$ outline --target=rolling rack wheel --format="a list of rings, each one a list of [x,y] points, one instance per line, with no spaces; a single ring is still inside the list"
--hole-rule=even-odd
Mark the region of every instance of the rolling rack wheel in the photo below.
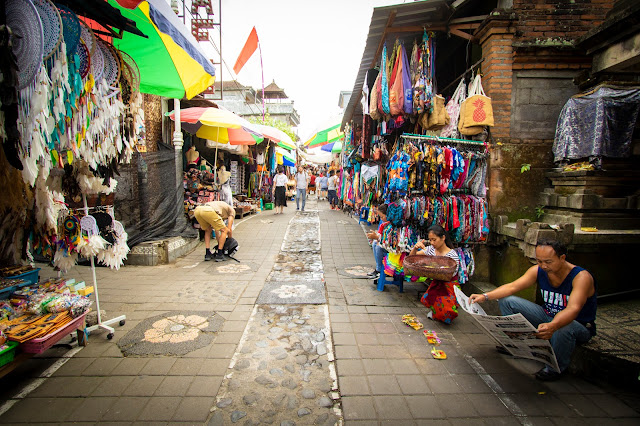
[[[119,324],[120,326],[124,326],[126,322],[124,319],[120,321]]]
[[[110,333],[108,334],[107,335],[107,339],[109,340],[113,339],[114,335],[114,333]]]

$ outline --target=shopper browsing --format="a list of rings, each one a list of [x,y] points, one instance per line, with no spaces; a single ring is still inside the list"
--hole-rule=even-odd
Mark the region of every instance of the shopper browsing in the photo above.
[[[308,173],[304,170],[302,166],[298,166],[297,172],[295,175],[296,187],[297,191],[296,196],[296,210],[300,210],[300,200],[302,200],[302,211],[306,210],[305,209],[306,197],[307,193],[307,189],[309,182],[309,177]]]
[[[274,214],[283,214],[283,209],[286,205],[286,186],[288,181],[287,177],[284,173],[283,166],[278,166],[277,173],[273,180],[273,184],[272,197],[274,200],[275,206],[275,210]],[[278,212],[278,208],[281,210]]]
[[[318,191],[319,199],[327,199],[328,181],[328,177],[324,175],[325,174],[321,172],[319,177],[317,180],[316,184],[318,188]]]
[[[204,234],[206,251],[204,260],[208,261],[213,259],[217,262],[224,261],[225,259],[222,252],[227,237],[232,237],[232,231],[235,214],[235,210],[228,203],[221,201],[214,201],[198,206],[194,211],[195,217],[201,228],[206,233]],[[215,253],[211,253],[210,249],[212,228],[215,233],[218,244]],[[225,225],[224,220],[229,222]]]
[[[376,209],[377,214],[380,219],[380,224],[377,231],[373,230],[367,233],[367,237],[372,241],[372,247],[374,258],[376,265],[376,270],[367,276],[370,279],[379,279],[380,275],[384,273],[384,268],[383,261],[388,252],[380,244],[381,236],[386,225],[389,223],[386,218],[387,206],[386,204],[379,204]]]
[[[328,187],[328,194],[329,202],[331,205],[331,209],[337,209],[337,191],[336,191],[338,179],[333,170],[329,172]]]

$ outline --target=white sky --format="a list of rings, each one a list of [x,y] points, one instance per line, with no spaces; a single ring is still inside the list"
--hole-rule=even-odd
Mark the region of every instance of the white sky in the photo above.
[[[306,141],[318,127],[341,110],[338,106],[340,91],[351,91],[357,75],[369,28],[373,7],[403,3],[403,0],[326,0],[320,1],[298,0],[222,0],[222,42],[223,59],[231,70],[253,26],[256,28],[262,51],[265,86],[274,80],[294,103],[301,122],[297,130],[302,141]],[[261,89],[260,56],[257,50],[238,74],[237,79],[243,85]],[[225,67],[221,78],[226,81],[233,79]]]

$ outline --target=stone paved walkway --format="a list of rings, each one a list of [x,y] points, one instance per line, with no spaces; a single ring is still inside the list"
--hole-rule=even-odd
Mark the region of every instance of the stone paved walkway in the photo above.
[[[175,424],[232,424],[231,412],[246,412],[236,423],[310,424],[340,421],[339,412],[346,425],[393,424],[524,424],[541,425],[558,424],[637,425],[640,415],[612,389],[597,386],[572,375],[553,383],[535,382],[531,374],[539,368],[535,363],[497,354],[491,341],[468,316],[463,314],[450,326],[428,321],[417,296],[425,287],[408,283],[402,295],[390,285],[380,294],[371,282],[339,272],[354,265],[373,265],[371,252],[361,227],[344,213],[329,210],[326,201],[318,202],[322,262],[304,272],[321,265],[326,287],[326,305],[257,305],[256,300],[277,263],[287,264],[282,241],[296,208],[290,205],[281,216],[267,211],[239,223],[233,235],[242,246],[236,257],[242,262],[203,262],[204,246],[173,264],[154,267],[126,266],[119,271],[97,268],[102,306],[108,317],[127,314],[126,325],[116,328],[114,340],[107,340],[104,332],[91,334],[87,348],[56,347],[26,362],[0,381],[0,424],[64,424]],[[183,354],[123,356],[117,343],[146,319],[175,312],[194,313],[204,317],[222,319],[212,341],[202,346],[193,339],[193,350]],[[401,315],[411,313],[440,335],[448,360],[434,360],[422,334],[401,324]],[[245,393],[225,407],[234,382],[255,384],[255,393]],[[91,281],[90,269],[77,266],[68,276]],[[278,398],[261,391],[257,378],[267,387],[277,384]],[[334,392],[330,365],[333,346],[338,390]],[[252,410],[268,402],[270,406],[259,419],[252,418]],[[322,333],[328,354],[319,355]],[[44,267],[41,277],[48,277],[54,272]],[[325,397],[331,400],[333,408],[326,407]],[[260,362],[269,355],[266,366]],[[276,359],[286,352],[286,359]]]

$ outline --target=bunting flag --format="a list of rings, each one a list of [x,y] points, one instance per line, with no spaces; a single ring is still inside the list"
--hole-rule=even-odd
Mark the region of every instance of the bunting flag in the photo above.
[[[244,65],[249,59],[257,49],[259,40],[257,34],[255,27],[254,26],[242,50],[239,55],[233,68],[236,75],[237,75]]]

